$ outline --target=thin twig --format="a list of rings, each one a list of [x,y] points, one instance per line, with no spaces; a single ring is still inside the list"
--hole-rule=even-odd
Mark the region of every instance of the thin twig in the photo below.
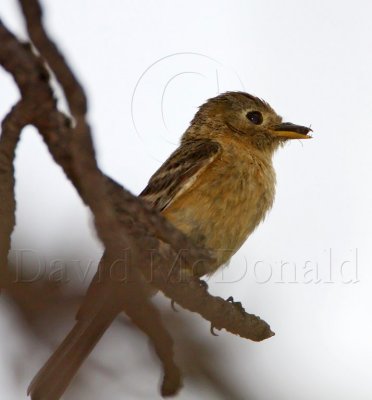
[[[27,115],[25,102],[21,101],[15,105],[1,123],[0,148],[0,221],[0,288],[7,284],[6,276],[7,260],[10,247],[11,237],[15,224],[15,213],[16,209],[15,192],[14,166],[15,152],[19,139],[22,128],[26,125],[27,121],[24,117]]]

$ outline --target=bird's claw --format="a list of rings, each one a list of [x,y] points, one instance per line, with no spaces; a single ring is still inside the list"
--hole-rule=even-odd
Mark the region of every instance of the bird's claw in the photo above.
[[[215,330],[215,327],[211,322],[210,331],[213,336],[219,336],[219,335],[215,333],[214,328]]]
[[[244,307],[243,307],[241,302],[235,301],[234,302],[234,298],[231,296],[230,296],[225,300],[229,302],[230,302],[242,313],[246,312],[245,311]]]
[[[204,280],[199,279],[200,286],[206,290],[208,290],[208,286],[209,287],[207,282]]]
[[[246,312],[245,311],[245,309],[243,307],[241,302],[236,302],[232,296],[229,296],[226,300],[226,301],[231,302],[234,306],[235,307],[242,313]],[[219,336],[219,335],[215,333],[214,328],[215,330],[215,326],[211,322],[210,331],[213,336]],[[201,281],[199,282],[203,282],[207,285],[205,281]]]
[[[174,312],[178,312],[178,311],[175,305],[175,302],[172,298],[171,303],[171,307]]]

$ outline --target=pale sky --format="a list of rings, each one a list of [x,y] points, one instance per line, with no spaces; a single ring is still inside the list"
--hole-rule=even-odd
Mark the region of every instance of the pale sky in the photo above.
[[[227,90],[243,90],[263,98],[286,120],[303,125],[311,125],[314,131],[313,140],[291,143],[278,151],[275,160],[277,175],[277,195],[272,211],[232,260],[228,268],[210,280],[211,292],[222,297],[234,296],[250,311],[269,322],[277,336],[258,345],[223,332],[218,339],[210,337],[207,325],[201,325],[200,334],[208,340],[216,340],[226,349],[224,361],[235,378],[234,384],[255,400],[350,400],[372,399],[371,367],[372,363],[372,252],[371,248],[372,168],[372,37],[371,32],[372,2],[359,0],[353,2],[288,0],[244,1],[154,1],[44,0],[47,26],[81,80],[89,97],[89,114],[100,165],[105,172],[137,194],[143,189],[151,175],[175,147],[199,105],[208,98]],[[53,164],[42,142],[33,129],[25,129],[17,155],[17,227],[13,237],[13,249],[32,249],[49,257],[57,257],[62,242],[65,252],[77,256],[80,247],[89,248],[94,259],[99,258],[100,246],[93,233],[89,216],[58,167]],[[0,399],[24,399],[26,387],[19,387],[8,363],[14,351],[24,351],[26,363],[33,350],[16,330],[15,318],[0,302]],[[18,96],[12,81],[0,70],[0,115],[4,115]],[[0,16],[9,27],[22,37],[23,31],[14,0],[1,0]],[[156,398],[154,380],[133,398]],[[24,386],[48,353],[44,350],[24,377]],[[187,388],[177,398],[184,400],[196,398],[198,390]],[[146,345],[134,369],[146,360]],[[123,398],[123,391],[110,394],[110,400]],[[126,372],[122,388],[131,375]]]

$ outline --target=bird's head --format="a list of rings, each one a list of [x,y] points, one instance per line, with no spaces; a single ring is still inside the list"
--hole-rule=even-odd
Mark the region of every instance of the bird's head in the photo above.
[[[284,142],[291,139],[306,139],[312,137],[308,135],[311,129],[307,127],[282,121],[282,117],[277,114],[266,102],[252,95],[242,92],[227,92],[209,100],[201,106],[191,123],[190,127],[184,136],[184,140],[197,137],[202,138],[217,139],[220,134],[236,136],[247,142],[260,148],[274,149]]]

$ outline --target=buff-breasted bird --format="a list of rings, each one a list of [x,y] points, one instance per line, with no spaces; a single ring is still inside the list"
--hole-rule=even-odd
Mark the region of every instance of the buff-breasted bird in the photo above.
[[[263,219],[273,203],[275,191],[275,173],[272,163],[272,156],[276,149],[287,140],[309,138],[310,128],[286,122],[263,100],[243,92],[227,92],[209,100],[201,106],[182,138],[180,146],[155,173],[141,195],[146,199],[181,231],[194,241],[196,245],[210,249],[217,259],[217,263],[210,267],[215,269],[224,264],[241,246],[252,232]],[[213,270],[204,270],[196,275],[214,272]]]
[[[201,106],[182,138],[178,148],[152,177],[141,195],[198,246],[207,248],[216,255],[216,262],[210,270],[195,271],[198,276],[212,272],[227,261],[234,254],[263,219],[273,203],[275,190],[275,174],[272,163],[273,152],[288,140],[309,138],[310,128],[286,122],[263,100],[243,92],[227,92],[209,100]],[[112,302],[109,287],[103,283],[102,288],[88,293],[72,330],[37,375],[29,387],[32,399],[59,399],[78,369],[120,310]]]

